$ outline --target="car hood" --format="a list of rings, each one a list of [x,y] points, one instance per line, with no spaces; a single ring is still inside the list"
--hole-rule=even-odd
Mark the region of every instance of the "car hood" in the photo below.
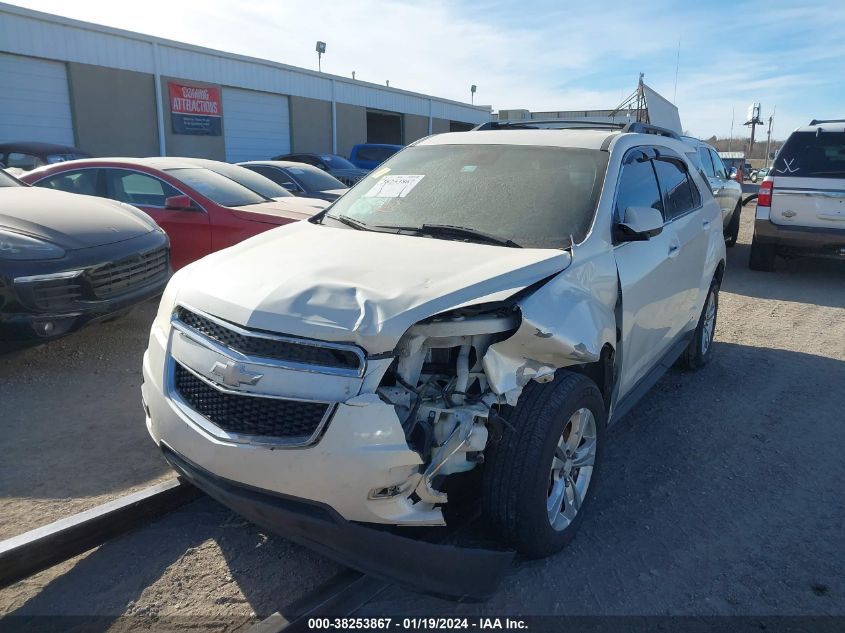
[[[328,341],[357,343],[372,355],[392,350],[408,328],[425,318],[459,306],[504,299],[523,288],[565,269],[572,260],[565,250],[523,249],[329,227],[300,222],[266,232],[187,266],[176,289],[178,302],[252,328]]]
[[[271,201],[239,207],[230,207],[231,211],[240,217],[247,220],[276,224],[285,224],[292,220],[301,220],[309,218],[326,207],[328,202],[314,198],[292,197],[276,198]]]
[[[102,198],[35,187],[0,187],[0,226],[41,238],[68,250],[86,248],[118,242],[146,234],[157,228],[155,222],[141,211],[128,205]]]

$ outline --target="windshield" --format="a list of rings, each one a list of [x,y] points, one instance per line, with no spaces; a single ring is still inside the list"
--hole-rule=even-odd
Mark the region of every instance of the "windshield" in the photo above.
[[[815,177],[827,177],[840,178],[845,177],[845,132],[822,131],[817,134],[816,132],[796,132],[791,135],[778,153],[772,168],[772,174],[776,176]]]
[[[228,207],[237,207],[266,202],[267,198],[213,171],[203,168],[179,168],[164,170],[168,173],[207,198],[220,205]]]
[[[300,182],[304,189],[308,191],[325,191],[348,188],[342,182],[329,174],[317,168],[306,166],[298,167],[286,167],[285,170],[295,179]]]
[[[411,147],[393,157],[361,181],[333,205],[330,215],[348,217],[366,225],[389,227],[421,227],[426,224],[461,226],[501,238],[512,240],[521,246],[544,248],[561,248],[570,245],[570,236],[577,242],[583,240],[591,224],[607,165],[607,152],[586,149],[508,145],[436,145]]]
[[[324,161],[331,169],[358,169],[355,165],[346,159],[340,156],[331,154],[324,155],[319,155],[320,159]]]
[[[255,172],[240,166],[221,163],[220,166],[216,165],[210,169],[267,198],[291,197],[294,196],[280,185],[261,175]]]
[[[4,169],[0,168],[0,187],[6,187],[25,186],[21,182],[7,173]]]

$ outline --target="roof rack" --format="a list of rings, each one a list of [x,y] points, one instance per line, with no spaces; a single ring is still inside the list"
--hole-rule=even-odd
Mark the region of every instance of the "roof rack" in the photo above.
[[[519,120],[491,121],[476,126],[473,131],[509,129],[622,129],[626,124],[604,121],[593,121],[586,119],[523,119]]]
[[[630,122],[621,129],[622,133],[638,133],[659,135],[680,140],[680,135],[669,129],[646,123],[640,122]]]
[[[810,123],[809,125],[814,125],[828,123],[845,123],[845,119],[823,120],[821,120],[813,119]]]
[[[621,123],[605,121],[595,121],[584,119],[524,119],[522,120],[490,121],[479,125],[472,130],[476,131],[513,129],[609,129],[626,133],[635,133],[652,134],[680,139],[679,135],[671,130],[650,124],[639,122]]]

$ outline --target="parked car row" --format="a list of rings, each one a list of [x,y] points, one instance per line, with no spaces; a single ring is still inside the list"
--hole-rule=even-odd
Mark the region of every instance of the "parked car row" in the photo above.
[[[4,348],[28,342],[46,341],[62,336],[91,321],[109,318],[162,291],[170,273],[208,254],[285,223],[308,218],[328,205],[327,198],[337,198],[347,188],[327,174],[314,169],[334,189],[316,199],[294,195],[282,186],[251,169],[217,161],[192,158],[75,158],[70,153],[61,155],[69,160],[51,160],[20,174],[20,181],[3,170],[0,197],[0,344]],[[296,163],[295,171],[311,167]]]

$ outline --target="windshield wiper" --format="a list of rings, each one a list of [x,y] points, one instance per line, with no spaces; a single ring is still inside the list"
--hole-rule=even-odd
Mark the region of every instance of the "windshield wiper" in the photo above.
[[[327,214],[323,218],[329,218],[351,227],[357,230],[370,230],[369,225],[359,220],[354,219],[350,217],[342,215],[338,216]]]
[[[424,224],[418,227],[408,226],[380,226],[377,228],[390,229],[394,229],[400,231],[407,231],[434,236],[437,235],[448,235],[469,238],[473,240],[498,245],[515,248],[522,248],[522,246],[511,240],[483,232],[473,228],[453,225],[439,224]]]

